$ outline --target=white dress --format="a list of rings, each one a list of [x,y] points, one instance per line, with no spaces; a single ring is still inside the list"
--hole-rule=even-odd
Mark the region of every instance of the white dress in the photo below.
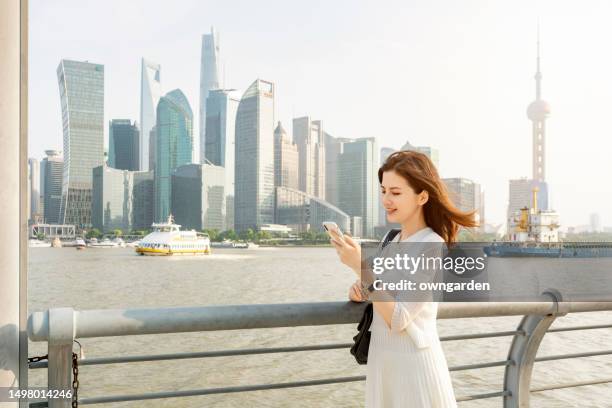
[[[366,382],[366,408],[440,408],[457,407],[449,371],[437,331],[436,322],[438,304],[434,302],[396,302],[390,329],[375,309],[371,328],[371,338],[368,355]],[[426,227],[401,242],[444,242],[442,238],[430,228]],[[399,234],[392,241],[398,242]]]

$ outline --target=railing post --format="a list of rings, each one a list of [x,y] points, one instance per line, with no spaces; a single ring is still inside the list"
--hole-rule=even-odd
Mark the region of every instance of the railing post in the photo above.
[[[2,149],[0,195],[1,208],[0,251],[0,386],[7,394],[9,386],[15,389],[26,389],[28,385],[28,371],[27,367],[28,345],[25,329],[25,322],[27,318],[27,244],[27,166],[27,77],[27,1],[13,0],[1,0],[0,5],[0,144]],[[10,401],[5,400],[0,406],[7,408],[25,407],[25,402]]]
[[[554,307],[551,313],[546,315],[525,315],[516,330],[521,334],[515,334],[507,358],[514,363],[506,366],[504,380],[504,390],[510,391],[504,398],[504,408],[528,408],[530,404],[530,387],[534,361],[541,342],[548,329],[557,317],[567,314],[567,304],[562,303],[562,298],[559,292],[555,290],[548,290],[543,293],[552,297],[554,302]]]
[[[48,311],[49,332],[48,345],[48,386],[49,390],[72,390],[72,353],[75,331],[75,325],[74,312],[72,308],[55,308]],[[71,399],[49,399],[49,408],[63,408],[71,406]]]

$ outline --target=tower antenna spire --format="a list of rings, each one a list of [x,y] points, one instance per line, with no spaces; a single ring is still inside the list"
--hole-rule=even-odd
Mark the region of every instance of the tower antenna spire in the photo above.
[[[541,98],[541,83],[542,75],[540,69],[540,24],[539,19],[538,17],[537,24],[537,57],[536,62],[537,68],[535,76],[536,82],[536,100],[540,100]]]

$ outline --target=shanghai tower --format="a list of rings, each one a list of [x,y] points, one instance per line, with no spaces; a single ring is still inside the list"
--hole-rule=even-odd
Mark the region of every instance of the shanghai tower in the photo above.
[[[219,71],[220,58],[219,47],[219,37],[213,26],[211,32],[202,36],[201,60],[200,75],[200,94],[199,117],[199,162],[204,163],[205,138],[206,120],[206,100],[210,90],[218,89],[221,87]]]

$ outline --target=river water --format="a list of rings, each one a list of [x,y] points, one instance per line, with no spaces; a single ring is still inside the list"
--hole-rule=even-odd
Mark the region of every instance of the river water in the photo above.
[[[346,300],[348,288],[355,279],[354,274],[340,263],[333,248],[292,248],[216,249],[211,256],[191,257],[140,257],[130,248],[116,249],[32,248],[29,259],[29,311],[40,311],[55,307],[71,307],[75,310],[244,304],[337,301]],[[337,350],[90,366],[80,367],[80,398],[100,396],[308,380],[366,374],[364,368],[356,364],[347,349]],[[302,345],[350,342],[356,331],[356,324],[347,325],[118,337],[81,340],[87,357],[101,357],[207,351],[229,349]],[[364,382],[355,382],[301,388],[108,404],[100,406],[126,407],[364,407]],[[534,387],[551,384],[612,377],[612,356],[595,357],[536,363],[532,383]],[[612,383],[536,393],[532,394],[532,407],[612,407]],[[449,366],[506,360],[511,337],[443,342]],[[539,351],[539,356],[611,349],[612,329],[552,333],[546,336]],[[503,386],[503,367],[452,372],[456,396],[500,391]],[[519,317],[438,320],[440,336],[468,333],[513,330],[519,322]],[[557,319],[553,327],[612,323],[612,312],[575,314]],[[461,402],[459,407],[501,407],[501,398]],[[30,370],[30,386],[43,386],[47,383],[45,370]],[[30,343],[29,356],[46,354],[46,343]]]

